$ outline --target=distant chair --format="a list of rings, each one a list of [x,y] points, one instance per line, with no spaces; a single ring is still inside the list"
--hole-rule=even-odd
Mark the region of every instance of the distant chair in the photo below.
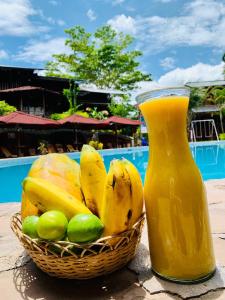
[[[109,149],[113,148],[113,146],[111,142],[107,142],[106,145],[107,148]]]
[[[67,143],[66,147],[69,152],[75,152],[79,150],[74,149],[74,147],[72,145],[68,144]]]
[[[15,158],[18,156],[13,154],[5,147],[4,146],[0,146],[0,149],[2,153],[5,157],[6,158]]]
[[[55,145],[50,144],[49,143],[47,147],[48,153],[56,153],[57,152],[54,146]]]
[[[30,156],[35,156],[36,155],[36,151],[35,148],[28,148],[28,152]]]
[[[55,147],[58,153],[64,153],[64,150],[62,144],[55,144]]]

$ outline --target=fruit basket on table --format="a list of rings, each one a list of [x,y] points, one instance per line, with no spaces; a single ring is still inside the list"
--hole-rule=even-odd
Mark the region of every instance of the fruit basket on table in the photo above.
[[[44,272],[52,276],[71,279],[88,279],[111,273],[125,266],[134,256],[140,240],[144,219],[144,214],[142,214],[138,221],[128,230],[119,234],[98,239],[94,242],[85,244],[78,244],[66,241],[51,242],[39,239],[33,239],[22,232],[22,225],[20,213],[16,213],[11,220],[11,228],[18,238],[36,265]]]

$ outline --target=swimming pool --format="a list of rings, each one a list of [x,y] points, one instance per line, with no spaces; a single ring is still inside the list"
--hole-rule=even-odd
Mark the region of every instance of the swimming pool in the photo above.
[[[0,160],[0,180],[1,184],[0,189],[0,203],[5,202],[15,202],[20,201],[21,189],[21,182],[26,176],[32,163],[37,157],[25,157],[27,158],[9,159]],[[204,180],[225,178],[225,142],[205,142],[201,143],[190,144],[191,150],[195,160],[202,174]],[[143,181],[144,179],[145,171],[147,167],[148,153],[148,147],[136,147],[134,148],[128,148],[104,150],[100,151],[103,155],[106,167],[108,169],[110,162],[113,158],[120,158],[125,157],[135,164],[141,174]],[[68,155],[79,162],[79,153],[73,153]]]

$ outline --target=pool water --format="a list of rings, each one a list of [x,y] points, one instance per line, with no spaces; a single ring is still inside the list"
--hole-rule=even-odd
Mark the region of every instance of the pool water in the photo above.
[[[28,157],[30,158],[9,159],[0,161],[0,180],[1,184],[0,189],[0,203],[7,202],[15,202],[20,201],[22,188],[21,185],[22,180],[26,177],[34,158]],[[205,143],[198,143],[190,145],[193,156],[200,170],[204,180],[225,178],[225,142],[209,142]],[[109,166],[111,159],[118,159],[123,157],[133,162],[138,169],[142,177],[143,183],[147,166],[148,156],[148,147],[136,147],[138,148],[133,148],[105,150],[101,151],[107,170]],[[79,153],[74,153],[68,155],[72,158],[79,162]]]

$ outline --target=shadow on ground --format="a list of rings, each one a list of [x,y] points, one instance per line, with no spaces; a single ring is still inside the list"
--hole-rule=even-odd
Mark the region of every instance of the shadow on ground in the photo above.
[[[139,287],[137,283],[137,276],[133,273],[125,268],[122,269],[110,275],[104,276],[94,279],[81,281],[79,280],[71,280],[54,278],[49,276],[36,267],[36,265],[32,262],[30,262],[22,267],[15,269],[13,275],[13,279],[16,290],[20,293],[22,299],[39,299],[54,300],[58,299],[62,300],[69,299],[133,299],[143,299],[146,294],[145,290]]]
[[[200,283],[192,284],[188,284],[174,283],[160,278],[152,275],[150,270],[144,280],[143,286],[147,290],[153,295],[167,293],[171,295],[177,296],[182,299],[204,299],[208,299],[212,300],[217,299],[222,295],[224,295],[224,288],[225,290],[224,281],[224,272],[223,268],[218,268],[214,276],[210,279],[206,281]],[[221,300],[225,298],[220,298]]]

